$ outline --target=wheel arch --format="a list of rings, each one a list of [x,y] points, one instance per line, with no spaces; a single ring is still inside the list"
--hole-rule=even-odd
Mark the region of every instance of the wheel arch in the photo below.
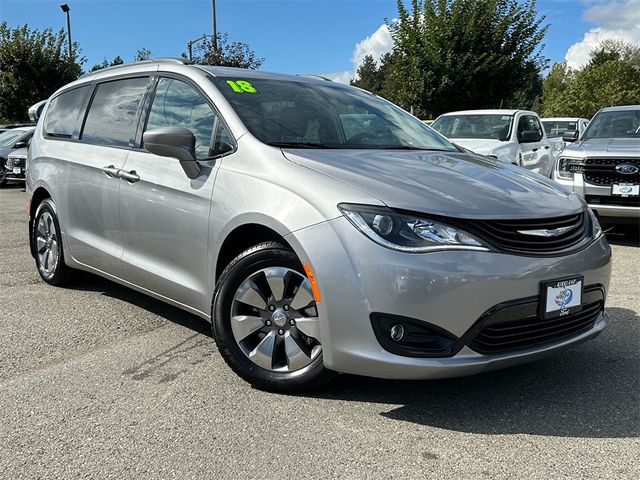
[[[42,202],[44,200],[52,197],[48,190],[44,187],[41,186],[36,188],[29,202],[28,206],[29,228],[29,243],[31,255],[35,258],[35,247],[33,239],[33,225],[34,217],[38,207]]]

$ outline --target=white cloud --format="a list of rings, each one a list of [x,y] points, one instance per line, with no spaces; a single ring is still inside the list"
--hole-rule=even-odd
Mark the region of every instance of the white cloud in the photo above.
[[[620,1],[609,1],[591,6],[585,11],[583,18],[598,25],[586,33],[582,40],[570,46],[565,56],[568,66],[575,68],[581,68],[588,62],[591,51],[599,45],[602,40],[609,39],[618,39],[640,44],[640,0],[622,0]]]
[[[325,73],[324,76],[338,82],[347,83],[353,78],[358,67],[363,61],[365,56],[370,55],[378,62],[382,56],[391,50],[393,46],[393,41],[389,32],[387,25],[383,23],[376,31],[359,42],[355,45],[352,57],[353,69],[340,72]]]

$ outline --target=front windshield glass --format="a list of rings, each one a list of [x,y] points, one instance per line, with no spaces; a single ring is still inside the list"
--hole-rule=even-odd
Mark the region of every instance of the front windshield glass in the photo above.
[[[4,147],[12,145],[18,139],[23,135],[24,135],[24,131],[20,130],[9,130],[0,134],[0,146]]]
[[[490,114],[462,114],[460,115],[448,115],[439,117],[432,125],[433,128],[448,138],[461,139],[490,139],[506,141],[510,138],[514,115]]]
[[[543,120],[542,122],[548,138],[562,137],[565,132],[570,131],[578,131],[578,121],[565,121]]]
[[[632,110],[606,111],[598,113],[593,119],[586,130],[582,139],[584,140],[600,138],[636,138],[640,137],[640,108]]]
[[[433,132],[421,122],[401,109],[369,93],[328,82],[317,82],[256,78],[244,79],[216,77],[213,81],[251,133],[262,142],[276,147],[355,149],[418,149],[458,151],[453,145]]]

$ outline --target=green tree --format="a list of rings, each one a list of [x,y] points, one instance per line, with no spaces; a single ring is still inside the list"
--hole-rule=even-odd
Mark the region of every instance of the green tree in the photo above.
[[[401,0],[397,0],[398,19],[387,23],[395,45],[392,54],[388,59],[388,69],[383,82],[383,95],[407,109],[414,108],[417,115],[432,118],[443,112],[465,108],[510,107],[528,107],[541,90],[540,72],[549,62],[541,54],[541,44],[548,26],[543,25],[544,16],[538,18],[535,0],[488,0],[481,2],[474,0],[412,0],[408,9]]]
[[[0,25],[0,119],[7,121],[23,121],[28,119],[28,107],[47,98],[59,88],[79,77],[84,59],[80,57],[80,49],[76,43],[73,47],[73,58],[70,59],[67,49],[67,38],[63,29],[56,33],[49,29],[41,31],[30,28],[26,25],[14,28],[9,27],[4,21]]]
[[[369,91],[373,93],[377,93],[381,92],[383,81],[382,75],[377,63],[371,55],[366,55],[363,60],[362,64],[357,69],[356,74],[356,78],[352,79],[350,83],[352,85]]]
[[[544,116],[576,116],[590,118],[601,108],[608,106],[630,104],[640,104],[640,46],[618,40],[605,40],[591,52],[590,59],[586,66],[578,70],[572,70],[563,63],[556,63],[544,81],[542,94],[538,102],[539,112]]]
[[[140,61],[149,60],[152,56],[152,52],[145,48],[141,48],[143,49],[138,49],[136,54],[134,57],[134,61]]]
[[[124,64],[124,61],[120,56],[116,56],[111,62],[107,62],[106,57],[102,62],[91,67],[90,72],[92,72],[113,66],[121,65]]]
[[[214,43],[212,38],[206,38],[195,46],[193,60],[197,64],[224,66],[251,69],[259,69],[264,62],[264,58],[259,58],[248,44],[236,41],[230,42],[227,32],[223,34],[218,34],[217,48],[214,47]],[[183,53],[182,57],[186,58],[186,54]]]

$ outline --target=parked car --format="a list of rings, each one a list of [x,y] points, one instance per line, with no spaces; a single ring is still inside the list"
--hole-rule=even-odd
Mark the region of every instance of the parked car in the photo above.
[[[580,136],[588,126],[589,120],[584,118],[568,117],[551,117],[541,119],[546,134],[551,144],[553,155],[557,159],[568,143],[561,139],[566,131],[577,131]]]
[[[554,180],[584,197],[589,206],[609,222],[618,221],[639,221],[640,212],[640,105],[631,105],[605,108],[597,112],[582,135],[577,131],[569,131],[564,133],[564,141],[573,142],[565,148],[554,169]]]
[[[17,182],[15,181],[24,182],[25,181],[26,167],[26,161],[28,150],[27,148],[22,148],[18,149],[15,149],[10,152],[5,163],[5,181],[8,182]]]
[[[431,126],[440,133],[456,144],[471,150],[476,153],[493,157],[502,162],[518,165],[545,176],[549,177],[555,160],[551,153],[551,145],[547,138],[538,116],[535,112],[518,110],[470,110],[444,114],[438,117]]]
[[[35,123],[31,124],[32,123],[26,124],[22,123],[18,123],[16,124],[6,124],[0,125],[0,133],[6,132],[6,131],[17,128],[22,127],[26,127],[35,126]]]
[[[0,134],[0,187],[5,185],[7,178],[7,171],[5,166],[9,153],[17,149],[22,149],[28,147],[35,130],[34,126],[29,126],[27,127],[19,127],[8,130]]]
[[[473,374],[535,360],[599,335],[609,321],[603,307],[609,283],[611,250],[596,220],[582,199],[551,181],[506,162],[464,152],[397,106],[365,91],[330,81],[249,70],[195,65],[165,60],[109,68],[87,75],[56,92],[48,102],[28,154],[27,183],[31,248],[40,277],[49,284],[62,285],[76,269],[93,272],[212,321],[215,340],[221,355],[236,373],[257,387],[272,390],[293,390],[321,385],[338,372],[401,379],[438,378]]]

